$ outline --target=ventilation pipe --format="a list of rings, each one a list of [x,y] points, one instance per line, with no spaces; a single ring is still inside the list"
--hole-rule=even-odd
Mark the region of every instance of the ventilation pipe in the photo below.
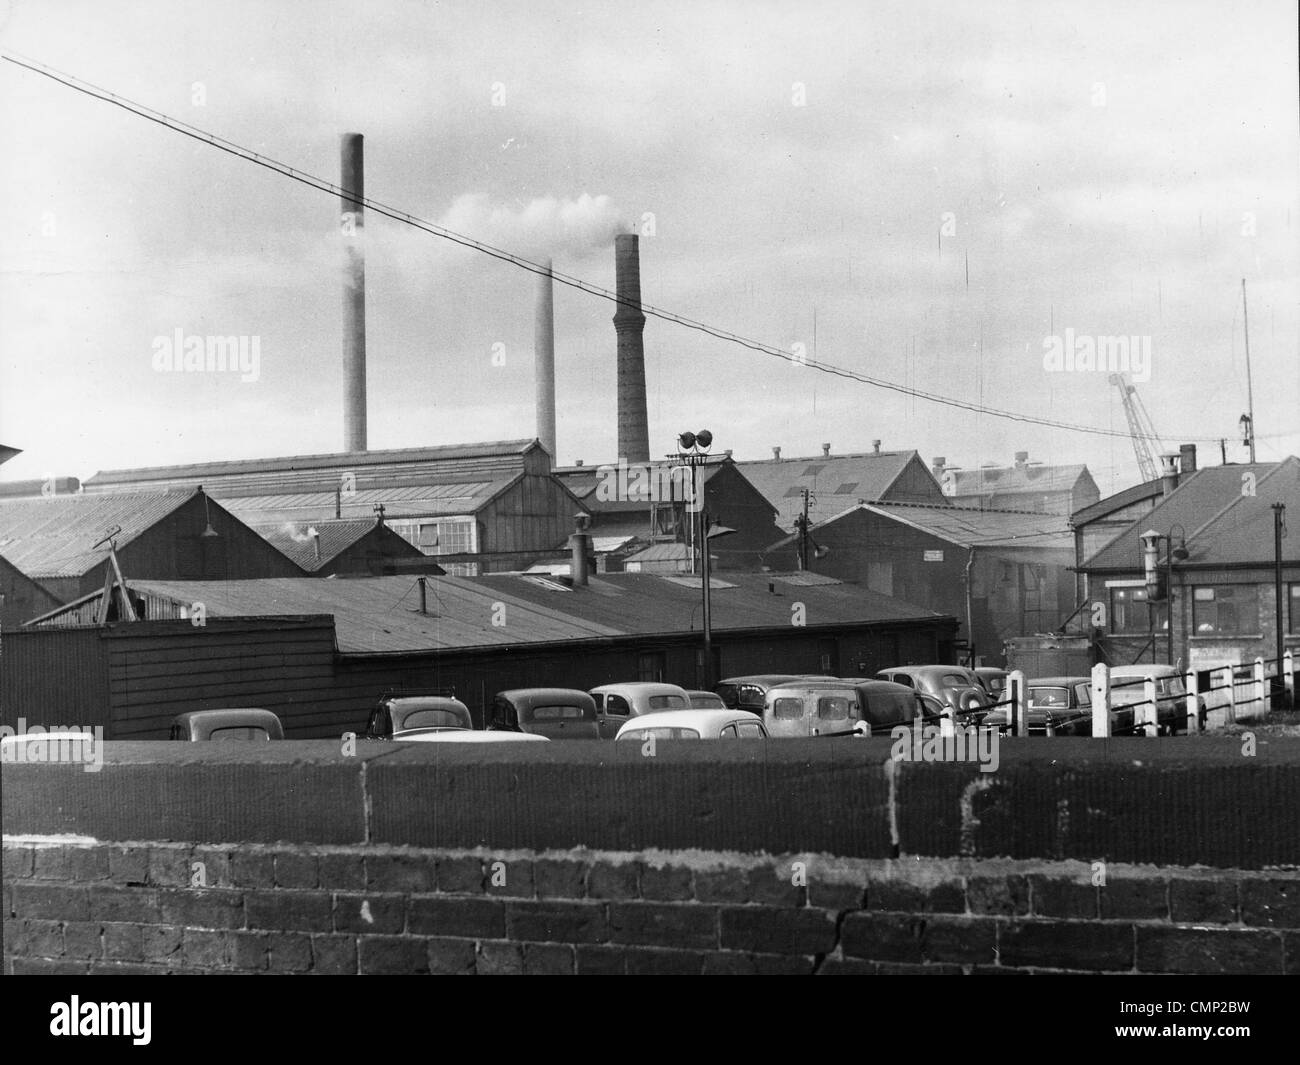
[[[585,513],[576,516],[576,531],[568,538],[571,551],[571,581],[574,588],[585,587],[588,583],[591,566],[591,537],[587,530],[589,518]]]

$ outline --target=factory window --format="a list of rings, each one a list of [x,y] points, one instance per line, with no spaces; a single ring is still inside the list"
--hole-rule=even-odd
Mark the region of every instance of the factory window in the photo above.
[[[637,680],[641,682],[662,682],[666,669],[666,660],[664,652],[645,652],[638,655]]]
[[[1151,630],[1164,631],[1167,627],[1167,603],[1149,604],[1146,587],[1111,587],[1111,632],[1118,634],[1130,634],[1145,633]]]
[[[1195,635],[1257,635],[1260,631],[1258,597],[1258,588],[1253,585],[1218,585],[1193,588],[1193,630]]]

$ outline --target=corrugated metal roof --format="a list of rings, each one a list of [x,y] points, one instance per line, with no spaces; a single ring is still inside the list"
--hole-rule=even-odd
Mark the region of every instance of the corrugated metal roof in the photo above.
[[[1090,558],[1082,568],[1086,570],[1137,571],[1142,567],[1141,534],[1152,529],[1164,535],[1184,529],[1189,556],[1181,565],[1219,566],[1249,564],[1272,566],[1274,557],[1273,502],[1285,503],[1288,516],[1300,514],[1300,458],[1291,455],[1280,463],[1205,467],[1179,485],[1173,493],[1133,523]],[[1294,534],[1282,540],[1284,562],[1300,562],[1300,538]],[[1243,495],[1243,480],[1248,473],[1254,479],[1255,495]]]
[[[412,557],[421,553],[395,533],[382,527],[373,519],[364,519],[294,523],[287,522],[272,526],[254,527],[260,535],[307,572],[316,572],[367,536],[373,534],[398,541],[397,546],[407,546]]]
[[[1163,478],[1159,478],[1127,488],[1103,499],[1070,515],[1071,523],[1077,527],[1105,517],[1110,514],[1147,499],[1160,496],[1163,490]],[[1188,480],[1195,474],[1188,474]]]
[[[299,511],[305,520],[317,515],[332,515],[338,508],[345,517],[359,517],[372,514],[375,504],[384,504],[387,517],[438,517],[472,513],[484,506],[515,480],[514,476],[493,480],[423,486],[359,489],[339,498],[334,491],[241,496],[222,499],[224,507],[248,520],[250,515],[269,514],[289,516]]]
[[[945,495],[956,496],[1013,493],[1034,493],[1072,491],[1082,478],[1089,475],[1086,465],[1033,465],[945,470],[942,478]]]
[[[124,493],[109,495],[74,495],[0,500],[0,551],[22,572],[33,578],[78,577],[88,572],[108,558],[107,547],[93,547],[115,525],[122,529],[115,539],[120,549],[195,496],[194,490],[163,493]]]
[[[625,573],[594,576],[586,588],[570,589],[544,578],[513,574],[433,578],[427,581],[428,616],[420,614],[418,583],[411,577],[360,578],[340,581],[299,578],[214,582],[132,581],[131,588],[176,607],[202,601],[209,617],[331,614],[335,617],[339,651],[352,654],[391,653],[495,647],[637,635],[668,635],[699,630],[700,580]],[[887,597],[851,583],[799,588],[796,592],[769,592],[770,574],[731,575],[717,586],[712,599],[712,625],[717,632],[774,628],[789,630],[792,603],[803,602],[807,627],[931,620],[944,616],[918,605]]]
[[[963,547],[1049,548],[1073,552],[1073,534],[1064,515],[1034,512],[940,505],[879,502],[852,506],[820,523],[824,528],[860,509],[878,514]],[[799,534],[794,534],[772,546],[779,547],[794,542]]]
[[[807,487],[815,498],[810,500],[809,513],[813,521],[824,521],[861,501],[871,501],[882,498],[918,453],[909,451],[851,454],[736,462],[738,469],[778,511],[777,523],[785,529],[793,528],[795,519],[802,511],[802,490]]]

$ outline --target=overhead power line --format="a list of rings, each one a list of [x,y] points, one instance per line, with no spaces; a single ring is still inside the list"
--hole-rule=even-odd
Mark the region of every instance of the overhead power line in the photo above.
[[[642,313],[810,369],[982,415],[1103,437],[1128,438],[1129,432],[1072,423],[1003,409],[919,389],[811,358],[666,310],[642,303],[638,305]],[[339,185],[279,161],[27,57],[0,52],[0,58],[162,126],[332,196],[342,197],[346,194]],[[555,281],[610,302],[631,304],[615,292],[451,230],[369,197],[357,197],[349,190],[347,197],[373,212],[537,274],[549,274]],[[1218,443],[1220,436],[1199,438],[1181,437],[1189,442]]]

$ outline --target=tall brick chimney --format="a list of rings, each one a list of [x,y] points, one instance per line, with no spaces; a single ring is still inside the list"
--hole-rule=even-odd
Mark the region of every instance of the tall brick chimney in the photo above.
[[[613,320],[617,336],[618,457],[630,462],[649,462],[649,453],[643,339],[645,317],[641,310],[641,297],[639,267],[639,237],[634,234],[618,234],[615,238],[616,292],[619,302]]]

